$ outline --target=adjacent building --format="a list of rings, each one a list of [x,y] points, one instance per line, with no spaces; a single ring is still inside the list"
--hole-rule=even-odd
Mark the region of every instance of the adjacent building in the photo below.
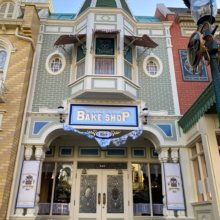
[[[12,137],[17,142],[9,144],[4,143],[0,150],[11,153],[11,157],[7,158],[4,153],[0,154],[3,159],[2,172],[5,175],[2,200],[0,219],[27,219],[112,220],[170,219],[193,220],[219,219],[218,194],[214,195],[218,187],[217,169],[208,153],[210,148],[205,140],[206,135],[195,124],[204,121],[201,113],[193,122],[187,115],[181,116],[206,87],[211,79],[207,70],[201,67],[204,78],[184,71],[186,59],[185,51],[187,36],[182,47],[178,46],[176,34],[180,34],[174,13],[178,9],[168,9],[163,5],[158,5],[155,16],[134,16],[125,0],[85,0],[77,14],[52,13],[51,1],[20,1],[16,3],[16,17],[3,17],[0,22],[9,23],[4,32],[11,30],[8,42],[12,44],[10,37],[30,46],[31,52],[16,46],[13,53],[18,55],[17,60],[13,61],[10,56],[3,64],[4,102],[0,104],[2,127],[1,135],[8,135],[1,140],[8,141]],[[10,74],[10,66],[21,64],[21,56],[33,67],[28,69],[21,65],[21,71],[17,68]],[[187,101],[183,90],[188,90],[193,84],[193,89],[199,88],[194,98]],[[9,12],[9,2],[1,1],[0,10]],[[9,115],[10,111],[24,117],[16,120]],[[216,139],[210,128],[210,137],[218,150]],[[11,99],[8,95],[18,87],[22,92],[15,91]],[[18,72],[26,76],[21,84],[18,80],[22,79]],[[208,129],[212,125],[209,120],[205,120]],[[16,103],[17,99],[24,101],[20,105]],[[214,104],[214,100],[203,113]],[[0,38],[4,37],[3,27]],[[211,155],[217,157],[216,150]],[[10,88],[10,80],[14,81]],[[5,51],[0,56],[5,57]],[[196,79],[201,82],[191,82]],[[215,133],[218,127],[213,127]],[[7,133],[7,129],[14,134]],[[20,107],[17,111],[16,104]]]

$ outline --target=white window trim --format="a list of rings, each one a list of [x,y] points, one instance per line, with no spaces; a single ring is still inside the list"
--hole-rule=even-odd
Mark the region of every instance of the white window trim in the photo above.
[[[47,57],[46,61],[46,65],[45,66],[48,73],[52,75],[57,75],[63,72],[66,66],[66,59],[64,55],[58,51],[56,51],[52,53]],[[53,57],[58,57],[60,58],[62,62],[62,66],[60,70],[56,72],[53,72],[50,67],[51,59],[52,61]]]
[[[5,63],[3,70],[2,77],[1,75],[0,81],[1,79],[4,83],[6,76],[7,72],[10,58],[11,54],[11,53],[16,51],[12,44],[11,43],[11,42],[6,39],[0,38],[0,47],[3,47],[7,54],[6,60]]]
[[[6,7],[6,9],[2,18],[9,19],[16,17],[15,16],[15,10],[16,6],[14,2],[12,1],[3,1],[0,5],[1,6],[3,4],[7,4]],[[9,8],[12,3],[13,7],[13,12],[11,13],[11,17],[7,17],[9,13],[8,14]]]
[[[145,58],[143,62],[143,69],[146,75],[147,75],[153,78],[159,77],[162,73],[163,69],[163,65],[161,59],[157,56],[153,54],[151,54],[146,57]],[[152,75],[148,72],[147,67],[147,62],[151,60],[153,60],[156,64],[158,68],[158,73],[154,75]]]

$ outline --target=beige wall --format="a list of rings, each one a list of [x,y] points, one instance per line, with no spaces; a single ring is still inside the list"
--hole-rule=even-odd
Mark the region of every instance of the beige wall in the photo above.
[[[34,53],[34,47],[37,40],[39,29],[39,20],[34,6],[26,6],[25,10],[24,23],[20,27],[15,24],[10,26],[6,26],[6,30],[0,30],[0,39],[6,39],[12,44],[15,51],[11,53],[10,59],[5,81],[5,85],[7,89],[7,93],[5,95],[5,103],[0,103],[0,111],[5,111],[2,122],[2,126],[0,132],[0,207],[0,220],[6,219],[6,216],[11,187],[14,168],[18,146],[20,135],[24,110],[31,71],[32,64]],[[20,28],[23,32],[18,34],[31,38],[33,42],[26,39],[19,38],[15,36],[15,29]],[[26,27],[25,32],[22,28]],[[29,26],[30,30],[27,30]],[[19,179],[19,173],[17,177]]]

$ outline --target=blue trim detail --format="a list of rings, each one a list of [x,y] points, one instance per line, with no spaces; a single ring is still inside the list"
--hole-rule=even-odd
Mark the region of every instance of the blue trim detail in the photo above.
[[[162,130],[167,137],[172,137],[173,136],[172,132],[172,128],[171,125],[167,124],[158,124],[157,126]]]
[[[36,122],[34,123],[33,134],[37,135],[38,133],[39,135],[40,130],[47,124],[49,123],[47,122]]]

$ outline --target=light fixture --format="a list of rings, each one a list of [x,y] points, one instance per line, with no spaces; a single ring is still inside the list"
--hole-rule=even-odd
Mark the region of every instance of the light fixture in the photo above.
[[[147,123],[147,118],[149,114],[149,112],[148,108],[143,108],[140,116],[142,120],[142,122],[145,126]]]
[[[218,27],[217,25],[214,25],[215,19],[216,14],[217,16],[217,7],[216,0],[183,0],[186,6],[191,9],[192,16],[194,20],[197,25],[197,29],[192,35],[190,39],[188,44],[187,53],[188,61],[192,67],[194,72],[200,63],[202,59],[205,59],[207,64],[210,64],[211,71],[212,77],[212,82],[215,96],[216,104],[216,108],[220,126],[220,66],[220,55],[218,55],[220,52],[220,45],[218,45],[218,40],[214,38],[215,33]]]
[[[63,119],[64,109],[64,107],[62,106],[58,106],[58,113],[60,116],[60,123],[64,123],[65,121],[65,119]]]
[[[217,7],[216,0],[190,0],[190,2],[188,1],[190,3],[187,3],[187,0],[184,0],[185,4],[191,8],[192,17],[197,25],[202,24],[206,21],[207,23],[207,21],[212,24],[215,22],[215,17],[217,14]]]

